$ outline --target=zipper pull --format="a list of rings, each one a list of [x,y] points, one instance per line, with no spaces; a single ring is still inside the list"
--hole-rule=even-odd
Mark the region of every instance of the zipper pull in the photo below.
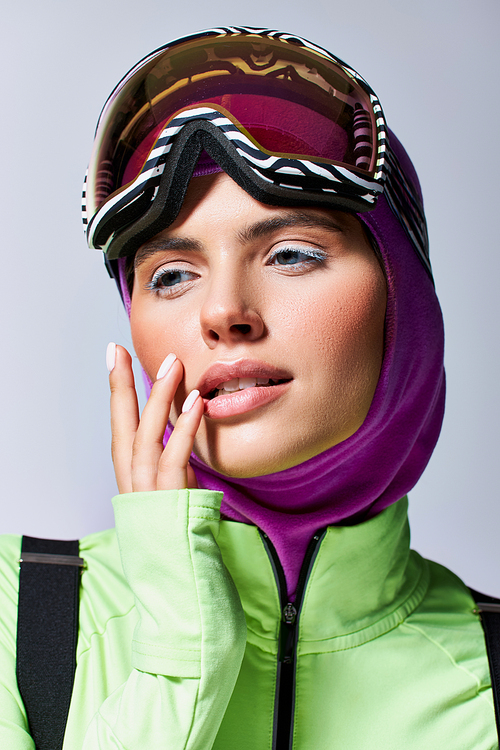
[[[295,622],[297,615],[297,611],[293,604],[289,602],[285,606],[283,610],[283,620],[286,624],[291,625]]]

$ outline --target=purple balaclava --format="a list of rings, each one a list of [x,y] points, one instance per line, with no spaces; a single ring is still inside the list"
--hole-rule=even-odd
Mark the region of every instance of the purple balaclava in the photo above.
[[[349,525],[371,518],[405,495],[416,483],[427,465],[438,438],[444,413],[445,381],[443,361],[444,337],[442,315],[432,282],[419,259],[406,233],[382,194],[374,210],[357,215],[369,229],[379,248],[385,268],[388,292],[384,356],[380,377],[369,412],[362,426],[348,439],[299,465],[271,475],[249,478],[230,478],[217,473],[192,454],[190,461],[197,477],[199,487],[222,491],[224,495],[221,508],[223,517],[239,522],[256,525],[268,535],[276,549],[284,569],[289,597],[293,601],[301,566],[307,546],[316,531],[332,524]],[[390,143],[407,178],[420,190],[417,176],[410,160],[400,143],[391,132]],[[194,175],[208,174],[222,170],[203,154]],[[124,275],[124,262],[120,261],[120,279],[126,307],[130,313],[130,299]],[[169,423],[167,438],[172,429]]]

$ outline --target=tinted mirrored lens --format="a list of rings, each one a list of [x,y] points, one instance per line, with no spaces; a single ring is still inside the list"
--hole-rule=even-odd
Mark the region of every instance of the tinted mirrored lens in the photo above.
[[[263,150],[276,154],[341,164],[369,176],[373,176],[376,164],[376,125],[369,94],[334,61],[294,44],[249,34],[233,37],[210,37],[182,42],[155,55],[130,73],[118,87],[107,102],[99,123],[87,182],[87,214],[89,218],[115,192],[136,178],[161,131],[176,112],[195,103],[213,103],[227,111]]]

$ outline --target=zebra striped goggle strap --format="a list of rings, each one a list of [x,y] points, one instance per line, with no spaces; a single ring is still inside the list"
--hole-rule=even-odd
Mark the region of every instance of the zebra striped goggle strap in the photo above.
[[[400,222],[413,245],[419,258],[431,279],[433,279],[429,253],[429,244],[426,220],[421,200],[405,176],[392,149],[388,147],[386,153],[386,160],[387,176],[384,194],[391,209]]]
[[[383,189],[383,184],[365,174],[334,163],[287,157],[262,150],[222,107],[198,106],[190,108],[173,117],[160,134],[136,178],[109,196],[95,213],[88,228],[88,240],[91,247],[102,247],[116,229],[130,222],[130,209],[135,213],[135,206],[140,200],[144,213],[156,197],[158,187],[164,178],[166,166],[176,166],[168,161],[179,134],[203,132],[208,135],[216,129],[219,135],[218,142],[224,144],[224,138],[228,141],[225,149],[235,162],[243,160],[251,171],[250,178],[262,183],[264,192],[272,193],[283,202],[306,202],[332,204],[332,199],[337,196],[342,207],[358,211],[368,210],[374,206],[378,195]],[[210,145],[205,141],[206,150],[210,151]],[[176,162],[182,154],[178,150]],[[86,209],[84,192],[84,214]],[[229,165],[226,171],[232,171]]]
[[[180,40],[157,51],[136,66],[119,84],[106,103],[97,128],[94,149],[89,166],[85,200],[85,218],[90,228],[97,222],[99,232],[89,231],[89,244],[96,247],[96,237],[102,234],[108,207],[113,216],[113,233],[121,231],[116,208],[128,200],[137,200],[138,191],[150,189],[178,127],[183,128],[190,118],[204,119],[224,134],[226,141],[235,144],[239,157],[247,162],[258,181],[293,191],[344,196],[358,196],[358,210],[369,210],[382,189],[385,176],[386,125],[377,96],[357,73],[329,53],[299,38],[260,29],[228,28],[212,30]]]

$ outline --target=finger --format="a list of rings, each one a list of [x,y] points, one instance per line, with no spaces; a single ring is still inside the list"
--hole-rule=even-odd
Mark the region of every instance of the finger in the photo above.
[[[164,448],[163,441],[173,398],[182,379],[183,369],[181,362],[177,360],[174,354],[170,354],[164,361],[158,373],[159,377],[154,383],[147,403],[143,411],[133,444],[132,455],[132,481],[133,491],[151,491],[157,489],[157,476],[159,460]]]
[[[132,448],[139,422],[139,410],[132,366],[132,360],[127,350],[123,347],[109,344],[107,354],[107,361],[110,371],[109,380],[111,392],[110,400],[112,441],[111,449],[115,473],[119,492],[123,493],[132,491],[131,467]]]
[[[158,464],[157,489],[181,489],[196,486],[194,473],[188,463],[194,444],[195,436],[200,425],[204,410],[204,403],[198,391],[191,391],[184,404],[182,413],[178,417],[175,427],[161,456]]]

